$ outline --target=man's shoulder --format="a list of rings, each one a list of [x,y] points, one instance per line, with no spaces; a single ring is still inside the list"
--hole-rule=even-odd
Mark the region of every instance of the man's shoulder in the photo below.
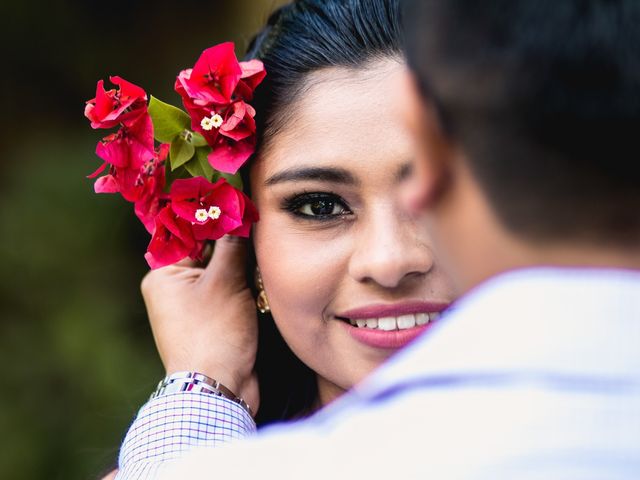
[[[267,429],[256,437],[219,450],[205,450],[181,463],[176,472],[190,467],[194,475],[213,464],[225,467],[218,473],[233,473],[236,479],[276,474],[281,478],[325,478],[328,472],[338,471],[342,477],[387,478],[401,476],[412,478],[634,478],[632,473],[640,470],[640,339],[640,274],[634,272],[526,271],[499,278],[468,296],[441,320],[439,324],[351,392],[307,421]]]
[[[214,464],[218,473],[234,473],[234,478],[249,478],[255,475],[315,479],[338,473],[341,478],[350,477],[380,479],[401,476],[407,478],[559,478],[557,469],[577,469],[570,478],[619,478],[605,473],[614,468],[625,474],[639,471],[640,463],[640,389],[628,390],[622,395],[598,395],[591,391],[549,389],[540,383],[498,384],[481,384],[465,383],[454,387],[436,388],[432,385],[417,384],[382,395],[356,399],[322,417],[268,429],[257,436],[220,449],[206,449],[186,459],[175,470],[183,475],[169,478],[186,478],[206,473]]]
[[[422,388],[444,386],[461,381],[491,381],[501,378],[547,376],[560,379],[569,377],[634,379],[640,381],[640,292],[640,272],[620,270],[538,268],[512,272],[493,279],[469,294],[419,339],[385,365],[363,385],[365,391],[388,390],[395,385],[421,384]]]

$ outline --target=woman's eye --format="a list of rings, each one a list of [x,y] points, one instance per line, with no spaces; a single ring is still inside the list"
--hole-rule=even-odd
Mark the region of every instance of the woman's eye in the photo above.
[[[342,204],[332,199],[317,199],[303,204],[297,209],[300,214],[312,216],[321,216],[340,215],[346,212],[346,208]]]
[[[308,193],[286,200],[283,206],[284,209],[298,216],[316,220],[330,219],[350,214],[351,212],[346,204],[339,196],[325,193]]]

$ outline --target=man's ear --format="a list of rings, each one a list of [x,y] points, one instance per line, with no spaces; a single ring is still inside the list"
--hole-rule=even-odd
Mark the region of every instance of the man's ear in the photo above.
[[[451,147],[444,135],[436,114],[434,106],[421,92],[414,74],[407,68],[401,77],[400,85],[401,91],[398,99],[401,120],[409,132],[413,140],[415,164],[414,174],[405,190],[404,202],[410,210],[427,209],[433,205],[448,180],[449,157],[452,153]]]

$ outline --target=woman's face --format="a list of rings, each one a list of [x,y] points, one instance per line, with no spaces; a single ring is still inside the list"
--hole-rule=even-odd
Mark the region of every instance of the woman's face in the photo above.
[[[251,169],[251,188],[261,216],[254,233],[256,256],[273,317],[286,342],[298,357],[318,374],[320,401],[325,404],[362,379],[393,353],[428,327],[428,321],[452,301],[454,295],[449,279],[439,266],[430,245],[423,218],[412,217],[402,209],[401,192],[411,174],[413,157],[410,141],[398,118],[396,97],[403,65],[387,59],[360,70],[333,68],[314,73],[309,80],[309,87],[287,114],[292,116]]]

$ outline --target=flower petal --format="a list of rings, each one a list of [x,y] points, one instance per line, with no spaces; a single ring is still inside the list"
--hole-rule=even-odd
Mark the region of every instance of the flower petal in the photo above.
[[[229,234],[242,237],[248,238],[253,224],[259,221],[259,216],[258,211],[252,201],[242,192],[238,192],[243,204],[243,211],[242,225],[229,233]]]
[[[228,103],[242,75],[242,71],[235,54],[235,48],[233,42],[227,42],[205,49],[192,69],[188,79],[184,79],[185,86],[192,98],[199,98],[212,103]]]
[[[192,234],[190,224],[175,216],[169,204],[156,215],[154,233],[149,245],[145,258],[152,269],[157,268],[175,263],[190,255],[196,246],[196,242]]]
[[[94,172],[87,176],[87,178],[91,179],[95,178],[103,172],[108,165],[108,163],[107,162],[103,162],[101,166],[96,170]]]
[[[250,101],[252,99],[254,90],[264,79],[266,75],[266,71],[262,62],[256,59],[255,59],[239,63],[242,70],[242,74],[241,79],[236,89],[236,95],[246,101]]]
[[[213,168],[222,172],[227,173],[235,174],[239,169],[251,156],[255,149],[255,139],[253,136],[248,139],[236,142],[232,140],[228,141],[224,140],[219,141],[208,155],[208,160]]]
[[[95,193],[119,193],[119,188],[118,183],[112,175],[106,175],[97,179],[94,185],[94,189]]]
[[[85,115],[91,122],[92,128],[112,128],[120,124],[129,126],[139,119],[147,110],[147,96],[143,89],[119,77],[115,76],[110,78],[114,84],[118,86],[118,90],[112,89],[107,92],[104,88],[104,83],[101,79],[97,84],[95,98],[88,101],[85,110]]]

